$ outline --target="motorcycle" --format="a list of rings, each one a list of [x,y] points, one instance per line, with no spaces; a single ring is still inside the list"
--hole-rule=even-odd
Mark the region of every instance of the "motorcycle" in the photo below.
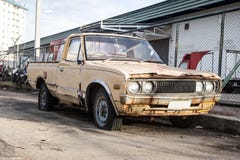
[[[27,85],[28,81],[27,76],[27,72],[24,70],[21,69],[16,72],[14,77],[16,77],[16,80],[15,80],[17,87],[23,88],[22,87],[22,85]]]

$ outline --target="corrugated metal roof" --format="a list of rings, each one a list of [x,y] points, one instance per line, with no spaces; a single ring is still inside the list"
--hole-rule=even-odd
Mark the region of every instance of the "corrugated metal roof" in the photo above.
[[[7,3],[8,3],[14,6],[18,7],[22,9],[26,10],[28,9],[22,6],[22,5],[14,0],[2,0],[5,1]]]
[[[117,16],[105,20],[111,22],[109,23],[120,24],[126,24],[130,23],[132,24],[136,23],[140,23],[152,20],[157,18],[158,19],[162,17],[169,17],[172,15],[185,12],[190,10],[192,11],[197,10],[197,11],[201,10],[206,9],[207,6],[213,5],[221,2],[228,1],[230,2],[232,0],[169,0],[162,2],[143,8],[130,12]]]
[[[219,6],[236,2],[239,2],[239,0],[167,0],[162,2],[146,7],[133,11],[123,14],[109,18],[105,20],[104,21],[105,24],[127,24],[146,23],[153,22],[157,20],[167,20],[174,17],[186,14],[187,13],[191,13]],[[63,38],[72,33],[76,33],[79,32],[79,28],[81,28],[81,31],[85,31],[94,30],[100,29],[100,21],[69,30],[56,34],[42,38],[41,39],[41,44],[43,45],[51,42],[51,41]],[[34,41],[31,41],[21,45],[20,48],[29,48],[34,46]]]
[[[109,18],[104,20],[104,24],[129,24],[144,23],[148,23],[157,20],[165,20],[178,16],[188,13],[192,13],[198,11],[204,10],[209,8],[231,3],[238,2],[240,1],[238,0],[167,0],[162,2],[146,7],[133,11],[123,14]],[[100,22],[101,21],[99,21],[83,26],[82,25],[83,30],[87,30],[89,28],[93,28],[99,26]]]
[[[41,38],[41,46],[43,45],[47,45],[52,41],[65,38],[71,34],[79,33],[79,27],[77,28],[73,28],[73,29],[62,32],[56,34]],[[34,40],[21,44],[20,45],[20,50],[24,49],[28,49],[34,47]]]

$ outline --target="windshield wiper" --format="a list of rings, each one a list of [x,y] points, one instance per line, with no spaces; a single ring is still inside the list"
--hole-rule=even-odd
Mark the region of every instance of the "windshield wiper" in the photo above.
[[[145,61],[141,61],[143,62],[156,63],[165,64],[163,62],[159,61],[146,60],[143,60]]]
[[[119,58],[115,57],[110,57],[112,58],[108,58],[104,60],[104,62],[116,60],[119,61],[131,61],[144,62],[140,59],[136,58],[122,57],[117,57]]]

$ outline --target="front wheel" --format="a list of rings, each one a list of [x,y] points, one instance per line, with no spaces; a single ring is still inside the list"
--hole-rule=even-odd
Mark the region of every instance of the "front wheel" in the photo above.
[[[111,102],[106,92],[103,88],[100,88],[97,92],[97,93],[94,99],[93,113],[94,121],[97,127],[101,129],[110,130],[120,130],[121,128],[122,123],[122,119],[117,117]]]
[[[180,128],[183,128],[194,127],[194,126],[199,118],[199,116],[170,116],[169,118],[170,122],[174,125],[173,126]]]

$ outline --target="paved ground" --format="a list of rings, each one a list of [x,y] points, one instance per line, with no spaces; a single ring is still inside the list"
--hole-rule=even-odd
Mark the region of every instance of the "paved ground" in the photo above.
[[[44,160],[48,159],[55,160],[79,159],[118,160],[141,160],[149,159],[153,160],[164,159],[188,160],[192,159],[217,160],[225,159],[232,160],[239,160],[240,154],[240,139],[239,135],[233,135],[205,130],[201,127],[186,130],[174,128],[168,123],[160,123],[148,124],[139,122],[135,122],[126,120],[121,131],[103,131],[96,128],[93,124],[92,118],[76,109],[67,107],[57,107],[55,111],[51,112],[42,112],[37,110],[37,92],[32,92],[28,93],[20,91],[17,92],[7,88],[0,90],[0,160],[10,159],[37,160]]]

